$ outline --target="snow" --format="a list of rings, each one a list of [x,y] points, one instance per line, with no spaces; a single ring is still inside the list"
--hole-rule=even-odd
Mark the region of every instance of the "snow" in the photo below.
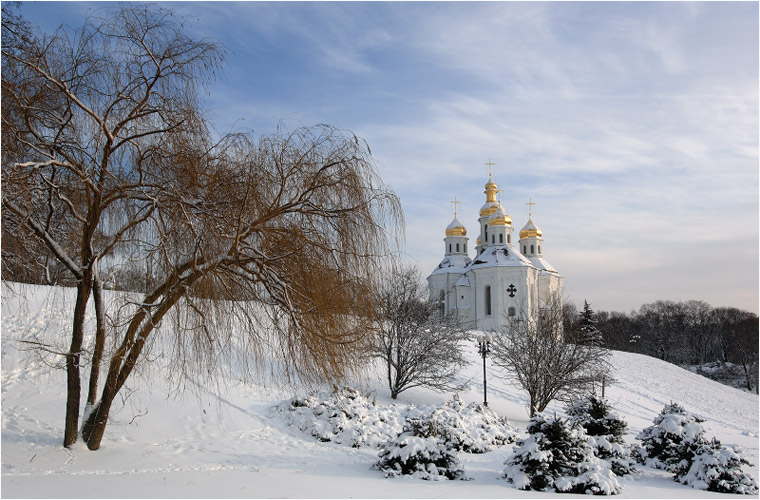
[[[62,366],[61,357],[26,351],[20,340],[44,341],[53,350],[66,351],[74,290],[4,283],[2,289],[2,469],[0,493],[3,497],[114,498],[245,498],[257,497],[361,498],[568,498],[563,494],[517,490],[503,478],[504,463],[513,450],[511,443],[482,454],[457,453],[469,481],[429,481],[402,476],[389,479],[372,467],[378,460],[378,449],[368,446],[353,448],[346,433],[346,443],[324,442],[288,422],[276,407],[296,397],[303,399],[309,395],[305,389],[272,383],[247,384],[234,377],[234,369],[219,385],[199,378],[188,382],[197,394],[179,393],[163,381],[161,364],[143,368],[128,384],[128,390],[117,401],[100,450],[93,453],[80,443],[69,449],[61,447],[65,401],[65,372],[48,365]],[[675,401],[703,419],[707,438],[715,436],[727,447],[741,450],[741,454],[755,465],[746,469],[753,477],[758,478],[758,396],[713,381],[656,359],[630,353],[614,352],[615,385],[606,387],[606,398],[628,424],[627,444],[635,443],[634,436],[649,425],[665,405]],[[703,491],[675,482],[668,472],[642,467],[640,473],[619,479],[622,498],[726,498],[725,494]],[[488,359],[488,407],[508,420],[523,436],[529,421],[525,394],[495,376],[497,372]],[[364,394],[371,393],[382,413],[395,405],[442,405],[455,396],[413,388],[391,401],[379,369],[354,385]],[[470,386],[459,394],[464,404],[482,401],[482,362],[473,341],[470,366],[460,375]],[[552,403],[546,413],[564,415],[564,404]],[[702,480],[695,469],[694,481]],[[721,459],[705,456],[704,461]],[[368,408],[366,418],[374,418]]]

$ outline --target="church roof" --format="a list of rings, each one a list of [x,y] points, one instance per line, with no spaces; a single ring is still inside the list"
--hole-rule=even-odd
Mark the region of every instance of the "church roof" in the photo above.
[[[465,255],[450,255],[445,257],[437,267],[433,271],[430,275],[447,274],[453,274],[451,273],[461,274],[465,272],[471,261],[469,257]]]
[[[534,267],[532,262],[510,245],[505,246],[499,245],[497,246],[489,246],[471,262],[469,269],[488,267]]]
[[[528,258],[534,266],[540,270],[544,270],[550,273],[558,274],[558,271],[547,261],[543,257],[539,257],[535,256],[536,257],[530,257]]]

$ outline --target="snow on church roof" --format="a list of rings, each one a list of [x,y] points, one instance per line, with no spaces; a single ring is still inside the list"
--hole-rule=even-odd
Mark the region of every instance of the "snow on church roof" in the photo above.
[[[465,255],[450,255],[445,257],[437,267],[433,271],[430,275],[458,273],[463,274],[470,263],[470,258]]]
[[[533,263],[511,246],[498,245],[486,247],[484,251],[473,260],[469,267],[471,268],[480,267],[533,267]]]

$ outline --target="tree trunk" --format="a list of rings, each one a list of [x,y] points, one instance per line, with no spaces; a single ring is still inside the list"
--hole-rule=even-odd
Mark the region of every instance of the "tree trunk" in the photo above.
[[[71,344],[66,357],[67,385],[67,393],[64,438],[63,447],[69,447],[76,442],[78,433],[79,414],[81,393],[81,382],[79,370],[81,352],[84,336],[84,324],[87,305],[91,291],[91,277],[89,272],[85,272],[77,287],[77,296],[74,313]]]
[[[94,272],[93,287],[92,291],[96,316],[96,329],[95,344],[93,352],[88,392],[87,403],[90,407],[94,406],[97,394],[100,369],[105,343],[105,314],[102,293],[102,284],[96,267]]]

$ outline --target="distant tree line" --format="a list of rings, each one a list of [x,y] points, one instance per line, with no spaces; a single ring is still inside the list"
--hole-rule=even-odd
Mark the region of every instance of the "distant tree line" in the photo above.
[[[644,354],[680,365],[701,365],[712,362],[732,363],[742,367],[747,389],[758,391],[758,315],[733,307],[713,307],[706,302],[697,300],[681,301],[658,300],[641,306],[638,311],[628,313],[600,311],[596,313],[596,327],[601,333],[604,345],[610,349]],[[581,318],[580,314],[566,314],[565,317]],[[566,304],[566,308],[574,310],[574,304]]]

